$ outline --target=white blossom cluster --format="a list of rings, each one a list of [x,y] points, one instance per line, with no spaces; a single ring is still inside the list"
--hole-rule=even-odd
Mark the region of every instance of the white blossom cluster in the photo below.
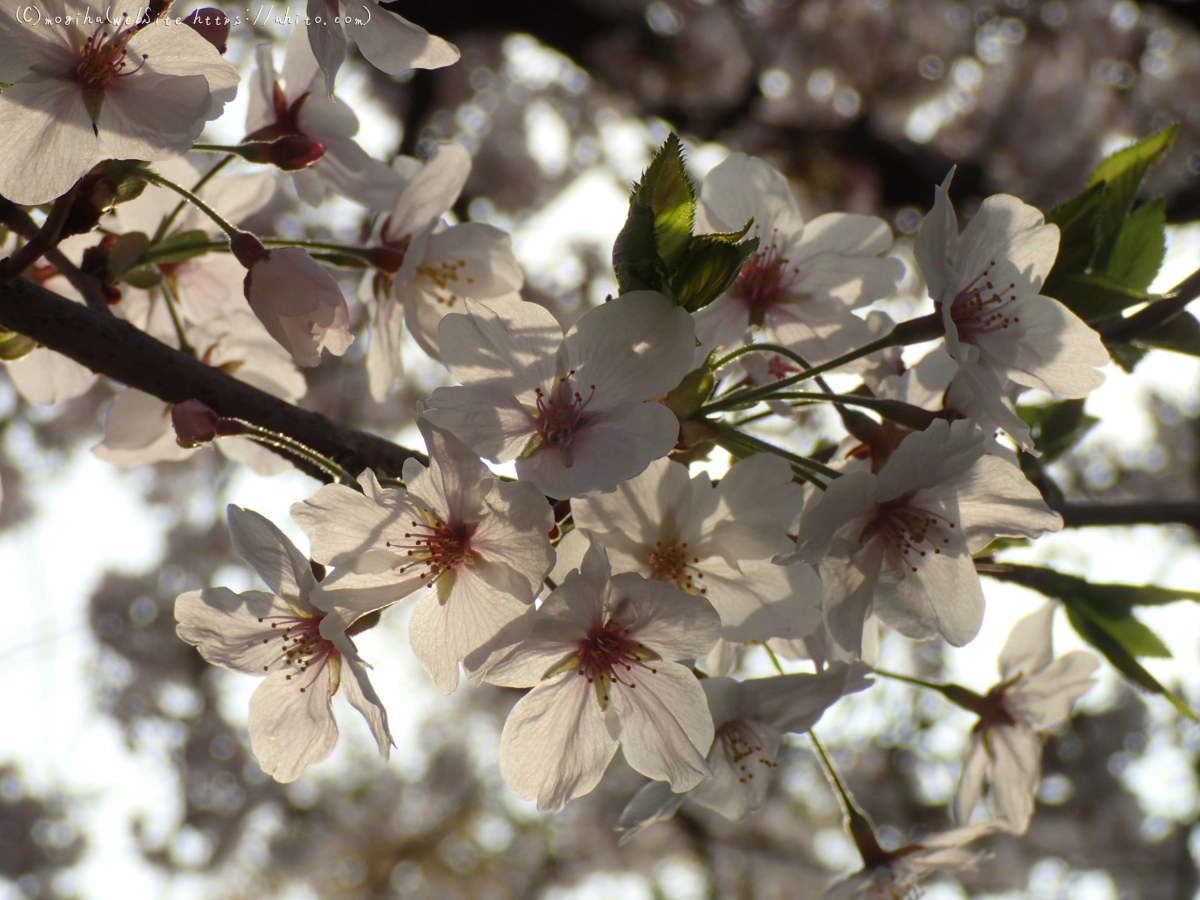
[[[330,754],[338,736],[330,705],[338,690],[365,717],[384,758],[392,745],[386,714],[352,638],[385,611],[411,598],[410,647],[438,690],[449,695],[466,679],[525,691],[502,729],[499,768],[511,791],[551,813],[594,789],[617,752],[649,781],[620,816],[624,840],[690,802],[737,820],[761,806],[785,734],[807,732],[841,696],[869,688],[880,623],[909,638],[967,645],[980,631],[985,601],[972,557],[999,537],[1036,538],[1063,525],[997,435],[1034,450],[1013,400],[1026,387],[1077,399],[1099,386],[1108,356],[1096,332],[1040,289],[1057,256],[1059,230],[1014,196],[989,197],[961,233],[943,183],[915,241],[916,260],[937,312],[938,345],[908,367],[893,349],[860,352],[892,324],[869,305],[896,294],[903,271],[885,221],[835,212],[804,222],[784,177],[760,160],[735,153],[706,175],[697,200],[697,233],[746,232],[759,243],[724,294],[694,314],[657,291],[631,290],[585,313],[565,332],[548,308],[525,299],[509,235],[489,225],[445,221],[470,172],[470,153],[449,143],[425,159],[372,160],[354,141],[358,118],[332,91],[350,37],[370,62],[388,72],[453,63],[456,49],[368,0],[377,24],[296,27],[279,74],[265,45],[248,86],[247,140],[302,139],[317,159],[289,174],[301,199],[316,205],[335,193],[378,212],[358,297],[370,323],[366,367],[371,396],[383,402],[405,374],[399,350],[405,332],[457,382],[433,392],[418,419],[429,461],[326,485],[291,511],[310,543],[311,560],[260,514],[230,506],[232,542],[270,590],[199,589],[177,598],[178,634],[213,664],[264,678],[250,702],[250,742],[264,772],[288,782]],[[66,25],[42,26],[35,41],[0,0],[0,134],[0,194],[25,205],[54,201],[102,159],[156,160],[152,185],[105,220],[113,258],[191,234],[215,243],[228,234],[230,249],[156,263],[144,288],[124,284],[114,312],[160,340],[289,402],[306,391],[299,369],[346,351],[354,340],[347,301],[333,276],[302,247],[259,241],[236,227],[271,200],[273,173],[204,177],[181,158],[237,89],[236,71],[199,33],[140,24],[128,3],[108,23],[80,25],[78,0],[60,0]],[[1040,776],[1041,734],[1068,717],[1072,702],[1089,689],[1097,660],[1082,651],[1053,657],[1050,604],[1018,624],[1000,656],[1001,682],[980,703],[954,811],[962,827],[893,853],[864,854],[865,871],[831,889],[830,897],[904,896],[928,871],[973,863],[966,844],[995,829],[1027,829]],[[826,464],[812,464],[745,431],[734,415],[761,400],[787,424],[809,365],[861,378],[866,394],[924,415],[922,428],[877,423],[877,440],[851,435]],[[169,403],[127,388],[112,403],[97,456],[125,466],[187,457]],[[19,391],[43,404],[82,394],[95,376],[41,348],[7,364]],[[697,371],[709,378],[703,427],[732,430],[735,461],[718,481],[689,469],[696,420],[674,401]],[[739,657],[752,644],[813,662],[813,672],[737,680]],[[267,475],[287,465],[242,431],[209,434],[227,455]],[[203,204],[180,213],[164,182],[187,185]],[[77,258],[92,240],[70,239],[60,249]],[[43,283],[70,296],[60,274],[47,269]],[[517,480],[500,477],[487,464],[514,463]],[[970,822],[982,802],[993,818]]]

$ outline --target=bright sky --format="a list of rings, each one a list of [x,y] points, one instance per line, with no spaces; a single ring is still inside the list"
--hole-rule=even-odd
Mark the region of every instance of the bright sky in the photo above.
[[[5,728],[0,729],[0,762],[15,760],[34,790],[61,789],[85,799],[75,818],[88,834],[89,849],[72,882],[86,900],[110,896],[116,883],[128,900],[198,897],[205,886],[186,878],[170,883],[139,859],[127,827],[135,813],[148,820],[150,830],[167,830],[178,811],[163,804],[175,795],[174,775],[154,753],[132,754],[114,723],[93,711],[89,675],[98,664],[97,647],[86,624],[87,598],[108,565],[136,573],[157,561],[163,542],[155,514],[134,501],[138,474],[119,472],[84,452],[29,487],[38,513],[34,521],[0,535],[0,566],[8,575],[5,604],[9,625],[0,641],[0,692],[5,698]],[[554,203],[514,227],[516,251],[527,270],[551,289],[570,285],[580,277],[572,245],[591,242],[607,250],[624,219],[626,196],[620,180],[637,177],[660,133],[641,123],[614,119],[595,160]],[[1193,588],[1200,579],[1200,551],[1171,528],[1077,530],[1046,538],[1009,558],[1044,562],[1095,579]],[[1107,383],[1089,398],[1088,409],[1103,420],[1088,442],[1105,442],[1136,458],[1147,450],[1153,429],[1140,409],[1150,390],[1172,398],[1190,415],[1200,409],[1200,360],[1158,352],[1129,376],[1110,366]],[[361,638],[362,654],[377,666],[373,677],[383,699],[405,698],[388,706],[399,750],[392,763],[415,776],[422,766],[417,730],[424,716],[449,702],[436,695],[405,644],[402,614]],[[988,604],[982,635],[969,646],[949,654],[952,677],[983,690],[995,680],[994,659],[1013,622],[1042,601],[1023,589],[985,581]],[[1164,818],[1186,818],[1197,805],[1196,775],[1181,755],[1152,735],[1151,752],[1125,771],[1149,812]],[[1170,686],[1182,685],[1193,706],[1200,705],[1200,669],[1194,662],[1200,642],[1200,610],[1188,603],[1144,612],[1143,616],[1175,652],[1177,660],[1150,661],[1147,666]],[[306,547],[288,515],[289,505],[315,491],[316,483],[296,472],[265,480],[243,469],[234,474],[225,500],[260,511]],[[1029,895],[1084,900],[1115,898],[1110,880],[1101,873],[1071,873],[1051,862],[1036,869]],[[533,84],[549,79],[578,84],[579,70],[523,38],[510,43],[506,74]],[[352,66],[339,81],[339,92],[364,119],[363,144],[379,156],[395,145],[396,132],[362,94],[363,81]],[[548,171],[561,170],[572,151],[570,136],[552,108],[533,110],[530,130],[539,137],[539,163]],[[617,873],[595,875],[574,891],[551,893],[554,899],[652,896],[645,878]],[[1200,226],[1172,229],[1170,253],[1159,287],[1172,285],[1200,264]],[[666,896],[682,899],[703,896],[688,862],[672,859],[659,866],[654,880]],[[358,716],[342,716],[343,741],[324,773],[373,748]],[[967,718],[950,716],[933,755],[955,759],[965,746]],[[856,703],[834,710],[822,727],[832,741],[854,740]],[[225,700],[233,718],[245,721],[245,701],[257,681],[229,674]],[[244,113],[241,98],[214,130],[214,139],[237,140]],[[820,843],[829,858],[856,864],[842,834],[822,834]],[[701,173],[721,159],[720,147],[697,147],[691,158]],[[1108,671],[1101,686],[1082,705],[1099,709],[1112,695],[1113,674]],[[1061,617],[1055,639],[1060,650],[1081,645]],[[926,897],[941,900],[963,896],[956,888],[934,886]],[[896,668],[904,667],[903,651],[887,644],[884,657]],[[15,887],[0,885],[0,900],[18,896]],[[1165,718],[1165,703],[1149,701],[1157,716]],[[749,666],[765,676],[765,659]],[[908,689],[891,684],[876,691]]]

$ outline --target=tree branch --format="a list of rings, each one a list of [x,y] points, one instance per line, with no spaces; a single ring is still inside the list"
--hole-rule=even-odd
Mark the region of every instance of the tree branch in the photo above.
[[[305,410],[261,391],[160,342],[121,319],[68,300],[23,278],[0,290],[0,326],[22,334],[100,374],[174,404],[195,398],[209,406],[221,417],[243,419],[267,429],[283,433],[339,463],[355,475],[367,467],[398,478],[405,459],[427,460],[421,453],[400,447],[381,437],[343,426],[316,412]]]

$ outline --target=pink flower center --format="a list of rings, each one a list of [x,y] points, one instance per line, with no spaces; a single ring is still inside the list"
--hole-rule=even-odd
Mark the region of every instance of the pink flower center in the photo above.
[[[292,669],[284,678],[290,682],[294,678],[300,683],[299,690],[302,694],[313,684],[331,657],[341,658],[332,642],[322,637],[320,633],[320,626],[323,616],[272,615],[258,618],[259,623],[270,621],[273,632],[262,640],[265,645],[274,640],[280,641],[279,654],[274,661],[263,667],[264,673],[274,667]],[[304,677],[310,669],[314,670],[310,677]]]
[[[697,567],[700,559],[689,552],[687,542],[675,543],[664,546],[662,541],[657,541],[654,548],[647,553],[647,561],[650,567],[650,578],[659,581],[674,584],[690,594],[705,594],[708,589],[696,582],[704,577]]]
[[[1012,324],[1019,324],[1019,318],[1013,312],[1012,306],[1015,301],[1014,283],[999,291],[988,277],[996,262],[991,261],[982,273],[954,297],[951,308],[951,317],[960,338],[965,339],[1006,329]]]
[[[747,308],[749,324],[760,328],[764,323],[766,314],[775,306],[779,305],[797,278],[799,271],[797,267],[789,267],[788,261],[772,243],[769,247],[754,254],[745,262],[731,291],[732,297]]]
[[[411,521],[410,526],[414,531],[405,532],[402,540],[385,542],[387,547],[404,551],[413,560],[399,567],[399,572],[404,573],[415,567],[419,569],[419,579],[428,579],[429,584],[436,582],[439,577],[457,566],[472,563],[473,556],[470,546],[470,539],[474,529],[465,523],[447,524],[430,516],[431,521],[427,523]]]
[[[591,385],[589,395],[585,398],[578,390],[574,390],[571,379],[576,370],[572,370],[565,376],[560,377],[548,397],[540,387],[536,389],[536,411],[535,416],[539,446],[544,445],[560,448],[569,447],[577,430],[582,423],[584,411],[594,395],[596,385]]]
[[[124,15],[119,28],[111,34],[101,25],[86,41],[80,52],[75,71],[77,81],[90,91],[101,90],[115,79],[137,73],[148,58],[144,53],[134,68],[129,68],[127,44],[137,31],[127,27],[128,16]]]
[[[950,533],[956,528],[956,524],[939,515],[913,505],[911,495],[906,495],[879,505],[873,518],[863,531],[859,539],[860,544],[876,536],[882,538],[894,553],[898,553],[903,564],[913,572],[917,571],[916,563],[928,554],[939,555],[943,546],[951,543]]]
[[[714,743],[719,742],[723,744],[730,759],[738,768],[738,779],[741,784],[753,779],[755,773],[749,768],[756,764],[767,770],[777,767],[777,763],[761,755],[763,749],[752,729],[742,720],[732,720],[721,724],[716,730]]]
[[[635,668],[643,673],[656,674],[657,669],[646,665],[649,661],[659,660],[658,655],[630,637],[629,630],[610,619],[600,625],[594,625],[588,632],[587,637],[578,642],[578,673],[595,686],[597,699],[603,709],[608,704],[610,685],[614,682],[633,689],[637,686],[634,673]]]

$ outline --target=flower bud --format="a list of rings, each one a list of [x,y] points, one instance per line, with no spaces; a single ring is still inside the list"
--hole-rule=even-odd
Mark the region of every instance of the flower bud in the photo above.
[[[264,251],[264,255],[251,265],[244,283],[244,291],[251,309],[274,339],[288,351],[299,366],[318,366],[322,347],[335,355],[341,356],[354,340],[349,331],[349,315],[344,296],[333,276],[302,249],[289,247]]]
[[[241,430],[235,421],[220,418],[210,407],[198,400],[189,400],[172,405],[171,420],[180,446],[191,449],[212,441],[219,436],[225,436],[237,433]]]
[[[324,156],[325,148],[321,143],[302,135],[286,135],[270,142],[264,141],[251,142],[239,146],[238,153],[249,162],[273,165],[284,171],[295,171],[304,169]]]

